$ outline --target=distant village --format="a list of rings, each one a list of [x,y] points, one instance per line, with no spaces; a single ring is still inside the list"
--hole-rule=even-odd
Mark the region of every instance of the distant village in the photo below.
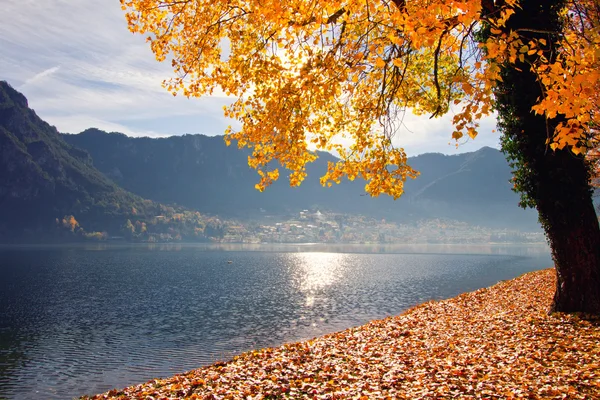
[[[180,211],[168,206],[163,206],[163,215],[137,220],[127,220],[117,235],[104,232],[89,232],[71,215],[56,220],[59,236],[77,240],[142,242],[151,243],[192,242],[233,243],[248,243],[252,244],[269,243],[312,243],[381,244],[439,244],[546,243],[543,231],[530,232],[474,226],[467,223],[449,219],[429,219],[406,223],[401,223],[354,214],[344,214],[305,209],[285,215],[272,215],[261,209],[260,215],[250,220],[227,219],[216,216],[211,216],[194,211]]]
[[[486,243],[541,243],[546,241],[542,232],[522,232],[514,230],[501,230],[475,226],[462,222],[445,219],[433,219],[404,224],[352,214],[335,214],[318,211],[303,210],[288,219],[279,219],[273,216],[265,216],[262,223],[237,223],[227,226],[222,238],[214,238],[215,241],[227,243],[355,243],[359,244],[380,243],[458,243],[463,244]]]

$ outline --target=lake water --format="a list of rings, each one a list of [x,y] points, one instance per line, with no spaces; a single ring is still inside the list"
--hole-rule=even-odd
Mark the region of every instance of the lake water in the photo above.
[[[447,298],[534,270],[550,267],[551,262],[547,247],[457,246],[346,246],[314,246],[151,246],[0,247],[0,399],[61,399],[97,393],[183,372],[255,348],[279,345],[366,323],[370,320],[398,314],[409,307],[427,300]]]

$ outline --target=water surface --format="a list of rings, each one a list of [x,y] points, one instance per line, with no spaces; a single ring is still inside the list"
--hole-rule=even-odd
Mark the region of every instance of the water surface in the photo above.
[[[407,308],[423,301],[450,297],[534,270],[552,266],[546,247],[474,247],[446,246],[406,247],[240,246],[236,247],[186,246],[80,246],[76,247],[0,247],[0,399],[61,399],[96,393],[186,371],[251,349],[304,339],[362,324],[370,320],[398,314]]]

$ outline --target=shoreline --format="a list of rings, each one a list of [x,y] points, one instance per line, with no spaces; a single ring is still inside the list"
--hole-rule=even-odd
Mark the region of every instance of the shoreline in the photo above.
[[[188,249],[232,251],[312,252],[384,253],[397,254],[401,253],[422,254],[513,254],[504,252],[497,253],[492,250],[509,249],[536,249],[535,253],[550,253],[550,248],[546,242],[518,243],[398,243],[366,243],[362,244],[356,243],[206,243],[184,242],[156,243],[134,242],[73,242],[71,243],[51,243],[29,244],[25,243],[13,244],[0,244],[0,249],[29,249],[33,248],[46,249],[77,248],[94,250],[128,248],[149,249],[153,250]]]
[[[81,399],[167,398],[171,399],[238,398],[264,399],[269,398],[391,398],[422,399],[451,397],[474,398],[556,398],[585,399],[600,398],[600,320],[589,321],[573,315],[547,314],[554,290],[555,278],[553,268],[534,272],[446,300],[427,302],[412,308],[399,315],[309,340],[245,353],[225,362],[221,362],[164,379],[155,379],[146,383]]]

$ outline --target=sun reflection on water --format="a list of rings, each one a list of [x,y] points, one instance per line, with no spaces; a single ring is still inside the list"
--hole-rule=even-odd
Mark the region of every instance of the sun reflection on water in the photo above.
[[[347,254],[315,252],[309,252],[305,253],[296,253],[293,258],[297,285],[300,291],[305,292],[305,306],[312,307],[318,297],[318,292],[340,280],[343,276],[345,272],[344,261],[347,256]]]

